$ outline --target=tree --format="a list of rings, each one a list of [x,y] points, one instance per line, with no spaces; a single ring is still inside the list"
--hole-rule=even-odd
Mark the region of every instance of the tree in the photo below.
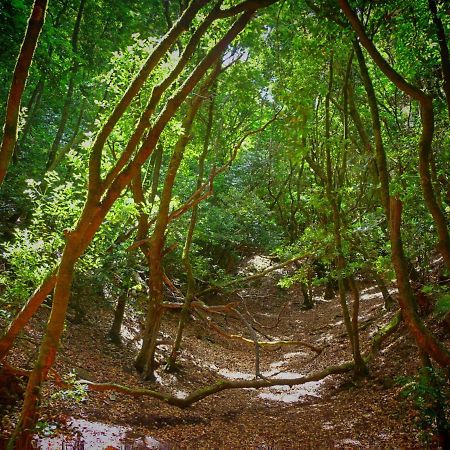
[[[134,152],[147,127],[148,119],[153,112],[152,98],[127,146],[115,165],[102,180],[102,151],[109,135],[156,65],[186,28],[206,1],[193,1],[179,19],[155,48],[99,132],[92,146],[89,162],[88,189],[86,202],[76,227],[65,234],[66,241],[55,279],[51,314],[35,367],[29,378],[21,419],[12,440],[25,447],[29,443],[30,433],[36,423],[39,399],[39,388],[46,377],[55,357],[58,343],[62,332],[76,262],[89,244],[106,215],[123,190],[136,175],[141,166],[153,151],[164,128],[205,73],[251,19],[256,9],[272,2],[244,3],[226,10],[215,7],[200,28],[208,28],[211,18],[228,17],[244,11],[224,35],[195,68],[165,105],[134,156]]]
[[[33,8],[29,19],[26,32],[15,67],[6,110],[2,142],[0,149],[0,187],[3,182],[16,144],[21,100],[30,67],[39,36],[45,20],[47,1],[41,0],[36,0],[33,5]]]

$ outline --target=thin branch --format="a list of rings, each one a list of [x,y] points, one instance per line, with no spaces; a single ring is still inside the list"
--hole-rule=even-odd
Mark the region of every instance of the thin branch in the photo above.
[[[322,354],[323,348],[317,347],[307,342],[299,340],[278,340],[276,341],[258,341],[258,346],[270,348],[284,346],[302,346],[307,348],[313,351],[318,354]],[[220,335],[226,338],[233,340],[238,340],[247,344],[255,344],[254,339],[249,339],[241,335],[228,333],[210,319],[200,315],[201,318],[207,323],[208,327],[215,331]]]

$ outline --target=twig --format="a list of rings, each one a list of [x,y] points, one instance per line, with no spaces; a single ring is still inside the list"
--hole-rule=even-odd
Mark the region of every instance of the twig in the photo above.
[[[320,354],[323,350],[323,348],[317,347],[312,344],[299,340],[279,340],[275,341],[258,341],[258,345],[261,347],[293,346],[302,346],[310,349],[318,354]],[[219,334],[229,339],[241,341],[248,344],[254,344],[254,340],[245,337],[241,335],[228,333],[210,319],[200,315],[200,318],[206,322],[208,326]]]
[[[245,318],[243,314],[238,310],[235,307],[233,310],[241,319],[247,327],[253,339],[254,346],[255,348],[255,379],[262,378],[264,378],[260,371],[260,348],[257,335],[255,331],[251,325]]]

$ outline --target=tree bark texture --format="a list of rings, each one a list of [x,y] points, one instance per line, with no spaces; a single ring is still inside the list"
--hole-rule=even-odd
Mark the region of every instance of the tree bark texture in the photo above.
[[[440,365],[444,367],[450,367],[450,353],[431,333],[426,327],[417,312],[416,305],[416,300],[409,281],[408,274],[408,270],[406,265],[401,237],[401,225],[402,203],[398,198],[391,197],[391,219],[390,224],[392,260],[395,268],[399,293],[399,303],[401,308],[404,321],[417,343],[418,347],[422,349],[436,361]]]
[[[185,324],[189,314],[190,304],[194,297],[196,286],[195,278],[190,260],[190,251],[196,225],[198,212],[198,203],[193,207],[183,250],[182,261],[186,272],[187,280],[187,290],[184,304],[180,314],[179,325],[178,323],[177,334],[173,344],[172,349],[167,362],[167,370],[172,370],[176,364],[176,360],[181,344]],[[203,150],[199,158],[198,172],[196,190],[200,189],[203,183],[205,164],[206,157],[209,149],[213,122],[214,108],[214,92],[209,99],[208,117],[207,122],[204,142],[203,143]],[[211,90],[215,91],[214,86]]]
[[[3,136],[0,151],[0,187],[5,177],[10,161],[16,145],[21,101],[32,60],[39,36],[45,20],[47,5],[47,0],[35,0],[31,14],[28,21],[26,33],[22,44],[13,75],[12,83],[9,93],[3,130]]]
[[[96,197],[88,198],[77,225],[75,229],[84,236],[83,240],[77,251],[79,258],[90,243],[105,217],[123,190],[137,174],[141,166],[152,153],[165,126],[204,74],[219,56],[252,18],[254,11],[250,10],[242,15],[225,35],[194,70],[185,82],[168,101],[165,107],[149,132],[146,139],[139,150],[136,156],[118,176],[112,181],[100,203]],[[24,308],[24,312],[19,314],[13,321],[24,326],[53,288],[57,277],[50,283],[45,283],[36,292],[45,292],[45,295],[31,296]],[[100,191],[101,187],[97,187],[95,191]],[[62,264],[60,260],[58,267]]]

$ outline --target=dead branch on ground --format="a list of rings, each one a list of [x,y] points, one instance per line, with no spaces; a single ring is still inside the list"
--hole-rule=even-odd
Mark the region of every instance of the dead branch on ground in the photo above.
[[[321,380],[330,375],[341,374],[349,372],[354,368],[354,361],[350,361],[335,366],[331,366],[327,368],[309,375],[297,378],[277,379],[271,379],[267,378],[252,380],[220,380],[213,384],[197,390],[185,398],[179,398],[170,394],[164,393],[149,389],[137,388],[132,388],[118,384],[108,383],[96,383],[85,380],[80,380],[80,383],[86,385],[89,391],[103,392],[108,391],[113,391],[136,397],[146,396],[160,400],[170,405],[176,406],[180,408],[186,408],[199,401],[207,397],[225,390],[234,389],[251,388],[258,389],[275,386],[294,386]]]

